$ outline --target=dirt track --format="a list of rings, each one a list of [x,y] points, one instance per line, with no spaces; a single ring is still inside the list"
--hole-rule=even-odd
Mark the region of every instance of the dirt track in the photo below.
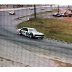
[[[72,67],[72,64],[63,62],[53,59],[48,58],[48,56],[46,57],[39,54],[33,53],[32,53],[28,51],[23,48],[22,48],[19,46],[13,43],[11,43],[7,41],[0,39],[1,43],[0,41],[0,67],[27,67],[40,66],[45,66],[49,67],[47,66],[51,67],[49,66],[54,67]],[[24,47],[29,47],[25,45],[24,45]]]
[[[72,17],[64,17],[63,20],[67,22],[72,22]]]

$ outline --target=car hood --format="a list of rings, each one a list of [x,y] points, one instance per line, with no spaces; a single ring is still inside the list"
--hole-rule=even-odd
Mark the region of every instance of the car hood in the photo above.
[[[17,33],[18,32],[22,29],[17,29]]]
[[[22,29],[17,29],[17,31],[20,31]]]
[[[39,32],[33,32],[34,35],[45,35],[43,33]]]

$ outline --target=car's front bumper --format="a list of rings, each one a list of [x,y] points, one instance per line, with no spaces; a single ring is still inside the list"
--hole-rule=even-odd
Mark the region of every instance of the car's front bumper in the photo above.
[[[44,35],[35,35],[32,37],[37,38],[44,38]]]

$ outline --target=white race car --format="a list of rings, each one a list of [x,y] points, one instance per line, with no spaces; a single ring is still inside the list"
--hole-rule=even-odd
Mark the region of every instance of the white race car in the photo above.
[[[17,30],[18,34],[26,36],[30,38],[39,38],[43,39],[44,38],[44,34],[40,32],[39,32],[34,28],[24,27],[22,28]]]
[[[10,11],[9,14],[11,15],[15,15],[15,11]]]

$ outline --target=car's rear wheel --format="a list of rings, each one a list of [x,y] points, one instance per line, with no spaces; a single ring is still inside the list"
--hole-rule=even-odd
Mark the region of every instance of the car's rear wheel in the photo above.
[[[20,35],[22,35],[21,29],[19,32]]]

